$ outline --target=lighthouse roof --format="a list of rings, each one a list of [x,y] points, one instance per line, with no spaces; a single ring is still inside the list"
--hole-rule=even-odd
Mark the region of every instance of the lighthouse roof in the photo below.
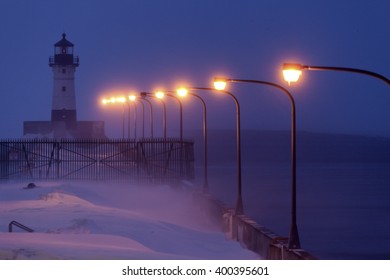
[[[72,43],[66,39],[66,35],[64,32],[62,35],[62,39],[56,43],[55,44],[54,46],[57,47],[72,47],[74,46],[73,43]]]

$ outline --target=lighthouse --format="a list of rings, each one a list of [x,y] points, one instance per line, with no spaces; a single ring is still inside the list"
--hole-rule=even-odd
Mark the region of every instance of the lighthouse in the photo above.
[[[97,138],[101,139],[106,138],[104,130],[104,121],[80,121],[77,119],[76,104],[75,79],[75,73],[76,69],[79,65],[79,57],[73,54],[74,45],[66,39],[66,34],[63,32],[61,40],[54,44],[54,56],[49,56],[49,65],[52,69],[53,77],[52,100],[51,117],[51,121],[24,121],[23,128],[23,133],[24,137],[28,137],[39,138],[39,137],[60,139],[61,138],[86,139]]]
[[[51,121],[61,121],[65,122],[67,128],[73,128],[75,125],[77,120],[75,86],[75,73],[76,69],[79,65],[79,58],[73,54],[73,49],[74,45],[66,39],[66,34],[64,32],[61,40],[54,44],[54,56],[49,57],[49,65],[52,69],[53,75],[53,91],[52,100]]]

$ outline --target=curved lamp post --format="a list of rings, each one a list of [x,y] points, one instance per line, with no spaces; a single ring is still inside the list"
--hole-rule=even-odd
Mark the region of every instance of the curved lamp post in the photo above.
[[[225,90],[218,90],[218,91],[230,96],[233,100],[235,104],[236,112],[236,142],[237,164],[237,200],[236,204],[235,213],[238,215],[243,214],[244,210],[243,209],[242,188],[241,155],[241,131],[240,110],[240,106],[238,101],[236,97],[231,93]],[[189,89],[193,90],[214,91],[217,89],[212,88],[198,87],[192,87]]]
[[[130,137],[130,112],[131,108],[130,103],[132,103],[134,107],[133,115],[134,123],[134,140],[138,139],[137,138],[137,109],[136,104],[135,102],[137,98],[136,97],[134,94],[132,94],[128,96],[128,98],[127,102],[129,111],[128,122],[128,129],[129,139]]]
[[[125,113],[124,104],[126,101],[127,100],[123,97],[113,97],[109,98],[106,98],[102,99],[102,104],[105,105],[110,104],[121,103],[122,105],[122,139],[124,139],[125,123]]]
[[[141,105],[142,111],[142,139],[145,139],[145,107],[143,102],[142,102],[138,99],[137,98],[138,103],[142,104]]]
[[[203,132],[204,162],[204,177],[203,188],[203,192],[207,192],[209,187],[208,182],[208,167],[207,146],[207,115],[206,104],[203,98],[202,98],[198,95],[189,91],[188,89],[184,88],[179,88],[177,91],[177,95],[180,97],[184,97],[188,95],[190,95],[200,100],[203,108]]]
[[[134,118],[135,126],[134,133],[136,139],[137,132],[137,128],[136,124],[137,120],[137,109],[136,102],[140,103],[141,104],[142,112],[142,139],[144,139],[145,118],[145,112],[144,103],[139,100],[136,95],[133,94],[128,96],[128,99],[133,103],[134,107]]]
[[[162,99],[165,95],[170,97],[174,99],[178,102],[179,106],[179,115],[180,113],[179,120],[180,136],[180,140],[182,143],[183,139],[183,108],[182,103],[179,98],[174,95],[170,94],[170,91],[157,91],[156,93],[156,97],[160,99]]]
[[[292,183],[291,190],[291,220],[290,233],[288,247],[290,249],[300,249],[300,242],[299,238],[297,225],[296,202],[296,115],[295,102],[293,97],[289,91],[281,86],[277,84],[270,82],[254,80],[237,79],[225,78],[220,78],[218,77],[214,79],[214,84],[217,89],[223,90],[226,86],[227,82],[234,82],[253,83],[266,85],[271,86],[277,88],[283,92],[289,99],[291,104],[291,169]]]
[[[297,82],[302,74],[302,70],[324,70],[337,71],[350,72],[357,73],[370,76],[381,80],[385,82],[390,87],[390,80],[384,76],[374,72],[361,69],[354,68],[340,67],[318,66],[311,66],[292,63],[283,63],[283,71],[284,79],[289,83],[293,82]]]
[[[140,102],[143,103],[142,101],[144,101],[148,103],[149,107],[149,112],[150,114],[149,113],[150,130],[150,136],[152,140],[153,138],[153,108],[151,102],[147,99],[146,98],[146,97],[141,95],[141,99]],[[144,108],[144,105],[143,106]]]
[[[160,93],[153,94],[153,93],[146,92],[142,92],[140,93],[141,97],[151,97],[159,100],[163,106],[163,137],[165,141],[166,139],[166,105],[162,98],[163,98],[164,95]]]

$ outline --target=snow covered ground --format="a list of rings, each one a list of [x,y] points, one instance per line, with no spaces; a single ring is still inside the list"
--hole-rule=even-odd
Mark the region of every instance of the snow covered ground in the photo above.
[[[205,217],[192,201],[192,191],[188,189],[174,189],[167,186],[133,186],[109,182],[79,183],[45,182],[35,182],[37,188],[25,189],[28,182],[0,183],[0,259],[160,259],[258,259],[259,256],[250,251],[243,249],[238,243],[226,239],[223,233]],[[13,233],[8,233],[8,224],[14,220],[35,230],[31,234],[15,227]]]

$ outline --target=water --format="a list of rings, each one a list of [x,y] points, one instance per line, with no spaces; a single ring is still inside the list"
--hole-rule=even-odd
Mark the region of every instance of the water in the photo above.
[[[390,226],[389,222],[390,210],[390,163],[374,162],[350,162],[330,163],[307,162],[297,165],[297,221],[301,244],[302,248],[321,259],[390,259]],[[242,175],[244,208],[245,214],[282,236],[288,236],[290,223],[291,193],[290,165],[286,163],[259,163],[251,165],[243,165]],[[236,165],[232,163],[210,167],[210,191],[213,195],[234,207],[236,198]]]
[[[390,216],[390,138],[334,134],[316,133],[297,131],[297,223],[302,248],[320,259],[390,259],[390,225],[388,221]],[[279,235],[288,237],[291,218],[291,151],[289,131],[245,131],[241,132],[242,142],[242,189],[245,214],[272,230]],[[234,131],[222,131],[212,130],[209,134],[209,171],[210,193],[231,206],[235,206],[237,191],[236,145]],[[201,182],[202,174],[202,141],[197,133],[195,138],[197,175],[197,182]]]

